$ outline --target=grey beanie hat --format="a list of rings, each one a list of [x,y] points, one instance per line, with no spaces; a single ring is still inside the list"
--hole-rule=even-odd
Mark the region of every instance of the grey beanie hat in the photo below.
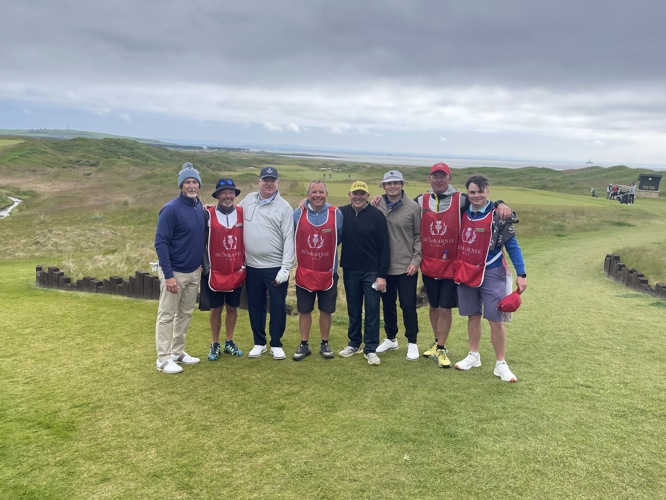
[[[182,167],[181,171],[179,172],[178,179],[178,187],[182,189],[182,185],[186,179],[191,178],[196,179],[199,183],[200,187],[202,183],[199,173],[193,166],[190,162],[186,162]]]

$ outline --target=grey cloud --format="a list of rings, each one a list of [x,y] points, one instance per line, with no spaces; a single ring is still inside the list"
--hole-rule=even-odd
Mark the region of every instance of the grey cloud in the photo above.
[[[2,38],[10,37],[19,53],[10,66],[41,62],[41,53],[49,56],[68,70],[90,67],[111,78],[132,73],[144,78],[174,75],[183,80],[244,82],[263,81],[277,85],[339,81],[352,78],[364,83],[379,78],[394,81],[415,81],[426,85],[475,83],[484,85],[556,87],[560,85],[579,87],[637,81],[643,78],[663,80],[666,66],[661,48],[666,40],[661,25],[666,13],[666,4],[656,1],[588,1],[538,2],[481,0],[463,3],[455,1],[354,1],[320,2],[304,0],[231,2],[199,1],[133,2],[122,0],[114,2],[27,2],[7,8]]]
[[[214,122],[262,123],[272,130],[305,133],[316,126],[335,132],[336,137],[387,130],[431,130],[455,143],[456,131],[518,131],[603,141],[623,134],[641,141],[665,131],[666,101],[661,95],[666,81],[665,33],[666,3],[661,0],[563,0],[558,2],[498,0],[336,0],[191,0],[83,2],[79,0],[25,0],[4,4],[0,18],[0,44],[11,49],[0,52],[0,100],[43,103],[127,117],[142,113]]]

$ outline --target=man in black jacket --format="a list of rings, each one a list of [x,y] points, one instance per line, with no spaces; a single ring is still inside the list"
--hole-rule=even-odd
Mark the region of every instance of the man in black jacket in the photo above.
[[[386,289],[386,277],[388,273],[390,260],[388,230],[386,219],[380,211],[368,203],[369,194],[367,183],[360,181],[355,181],[349,191],[350,204],[340,207],[343,217],[343,224],[341,254],[341,263],[349,320],[348,336],[350,342],[339,354],[343,357],[348,357],[359,351],[362,342],[365,357],[370,365],[380,365],[380,360],[376,353],[379,341],[380,296]],[[364,336],[362,332],[363,306],[365,301]]]

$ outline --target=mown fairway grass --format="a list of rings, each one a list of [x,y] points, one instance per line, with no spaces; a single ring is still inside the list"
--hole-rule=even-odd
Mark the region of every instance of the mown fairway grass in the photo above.
[[[361,356],[327,361],[315,354],[301,362],[225,357],[214,364],[205,360],[209,338],[207,315],[196,311],[188,337],[188,352],[203,359],[175,377],[155,371],[154,330],[156,302],[40,289],[34,286],[34,266],[104,254],[114,256],[111,242],[88,248],[81,234],[90,227],[118,233],[127,244],[150,249],[157,199],[64,210],[39,197],[33,198],[44,210],[25,204],[17,215],[0,222],[0,315],[4,355],[0,386],[0,498],[274,498],[644,498],[663,498],[666,490],[666,391],[665,339],[666,309],[662,301],[620,287],[603,275],[603,256],[617,248],[618,237],[636,247],[665,245],[666,203],[642,200],[633,208],[584,197],[496,186],[492,197],[506,199],[520,212],[519,237],[526,258],[529,284],[522,307],[508,326],[508,359],[520,382],[503,384],[491,374],[494,362],[486,325],[481,349],[483,367],[467,372],[440,369],[426,358],[407,363],[402,333],[399,350],[383,354],[380,367],[370,367]],[[448,345],[454,362],[467,355],[465,323],[456,316]],[[345,307],[338,305],[331,340],[336,352],[346,344]],[[247,353],[252,343],[247,313],[240,311],[236,339]],[[289,357],[298,345],[297,317],[289,317],[284,342]],[[425,308],[421,310],[419,345],[423,352],[432,338]],[[333,179],[334,195],[343,199],[349,183]],[[42,226],[59,228],[63,236],[48,239]],[[72,241],[65,257],[60,245]],[[315,172],[301,174],[304,184]],[[289,192],[292,204],[301,193]],[[162,187],[164,200],[174,195]],[[410,182],[409,190],[424,187]],[[41,234],[38,244],[30,232]]]

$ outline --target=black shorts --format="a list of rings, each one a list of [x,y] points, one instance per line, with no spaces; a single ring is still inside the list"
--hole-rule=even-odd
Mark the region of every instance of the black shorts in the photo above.
[[[431,307],[436,307],[448,309],[457,308],[457,284],[451,279],[435,279],[422,274],[423,281],[426,291],[428,301]]]
[[[332,287],[328,290],[311,292],[296,285],[297,311],[302,314],[306,314],[312,312],[314,308],[315,297],[317,297],[319,311],[329,314],[335,313],[336,307],[338,276],[336,272],[333,274],[334,282]]]
[[[208,283],[209,275],[203,274],[201,279],[199,305],[199,309],[202,311],[208,311],[217,308],[222,307],[225,303],[230,306],[237,308],[240,304],[242,285],[230,292],[219,292],[211,290]]]

